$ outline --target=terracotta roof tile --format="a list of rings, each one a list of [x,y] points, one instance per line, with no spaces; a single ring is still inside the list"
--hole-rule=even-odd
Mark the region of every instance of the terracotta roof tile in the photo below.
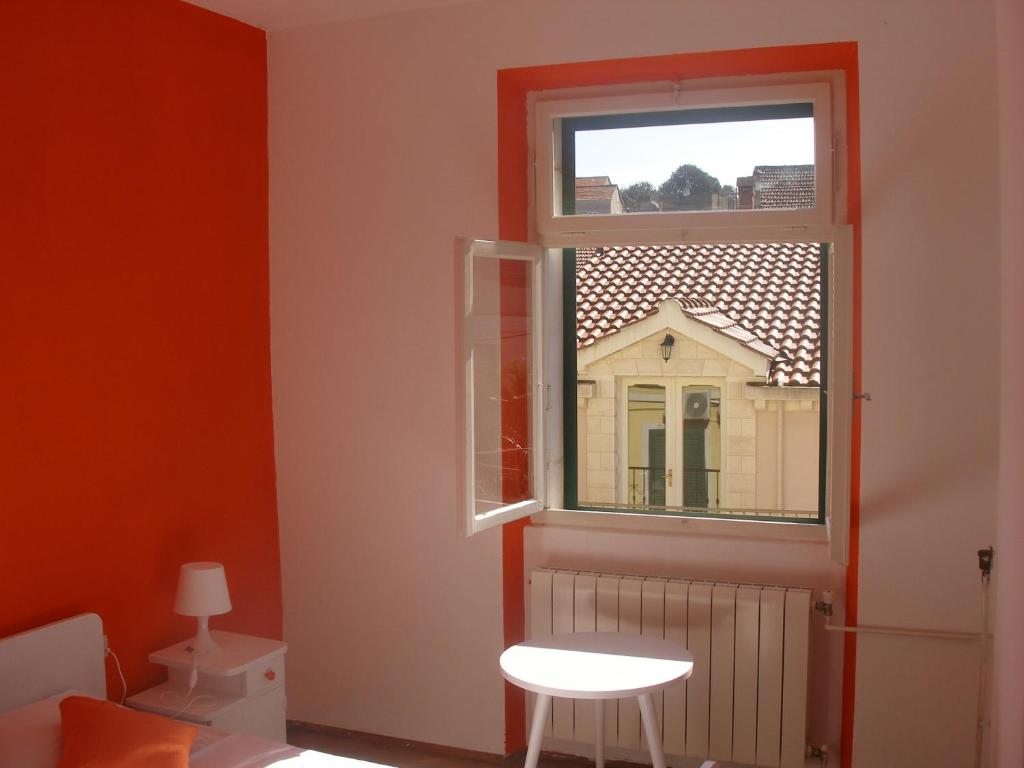
[[[616,189],[616,185],[594,185],[580,186],[578,185],[576,189],[576,200],[611,200]]]
[[[801,165],[755,166],[753,174],[754,184],[754,207],[761,209],[794,208],[813,208],[815,204],[815,168],[813,164]]]
[[[577,283],[577,348],[583,348],[655,313],[661,301],[674,298],[689,317],[772,359],[767,384],[778,386],[820,386],[821,362],[820,246],[816,243],[791,243],[783,244],[754,244],[578,248],[576,253]]]

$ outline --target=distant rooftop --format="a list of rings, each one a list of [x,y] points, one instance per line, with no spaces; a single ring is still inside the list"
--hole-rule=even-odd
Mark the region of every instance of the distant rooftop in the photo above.
[[[798,165],[755,166],[753,173],[753,207],[760,209],[798,208],[813,208],[815,204],[815,168],[813,164]]]
[[[609,176],[594,176],[576,178],[575,185],[576,214],[618,214],[623,212],[618,185],[611,183]]]
[[[596,176],[594,177],[580,177],[576,178],[576,200],[611,200],[618,185],[612,184],[608,176]]]

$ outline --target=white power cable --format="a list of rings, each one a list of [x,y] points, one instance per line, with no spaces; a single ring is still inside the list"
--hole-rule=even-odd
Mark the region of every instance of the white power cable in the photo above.
[[[180,705],[182,706],[169,717],[176,718],[183,714],[194,705],[203,703],[203,699],[208,701],[205,703],[214,703],[218,700],[214,695],[200,693],[190,698],[188,693],[181,695],[174,691],[164,691],[161,697],[161,704],[173,706]]]
[[[126,679],[124,675],[118,658],[115,652],[107,646],[106,655],[107,655],[113,658],[117,672],[119,676],[122,686],[122,692],[119,704],[123,705],[125,701],[127,688]]]
[[[184,701],[180,708],[169,717],[176,718],[183,714],[194,705],[204,703],[216,703],[217,698],[212,695],[200,693],[190,698],[198,683],[198,660],[194,649],[188,649],[192,656],[192,667],[190,673],[189,686],[183,696],[172,690],[164,691],[160,696],[161,704],[175,706]],[[173,697],[178,700],[171,704]]]

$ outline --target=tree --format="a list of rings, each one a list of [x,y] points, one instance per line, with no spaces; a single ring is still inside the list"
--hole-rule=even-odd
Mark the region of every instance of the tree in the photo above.
[[[635,183],[621,190],[620,197],[625,212],[650,211],[656,209],[657,191],[652,183],[644,181]]]
[[[721,191],[719,208],[736,209],[738,206],[738,193],[736,188],[732,185],[723,185]]]
[[[658,190],[663,210],[706,210],[712,207],[712,195],[721,192],[721,185],[719,181],[695,165],[685,164],[676,169]]]

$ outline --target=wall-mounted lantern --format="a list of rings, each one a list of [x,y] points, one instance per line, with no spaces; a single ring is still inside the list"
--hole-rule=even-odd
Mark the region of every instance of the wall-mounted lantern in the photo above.
[[[675,341],[674,337],[670,334],[666,334],[664,341],[660,344],[661,354],[664,362],[668,362],[671,357],[672,351]]]

